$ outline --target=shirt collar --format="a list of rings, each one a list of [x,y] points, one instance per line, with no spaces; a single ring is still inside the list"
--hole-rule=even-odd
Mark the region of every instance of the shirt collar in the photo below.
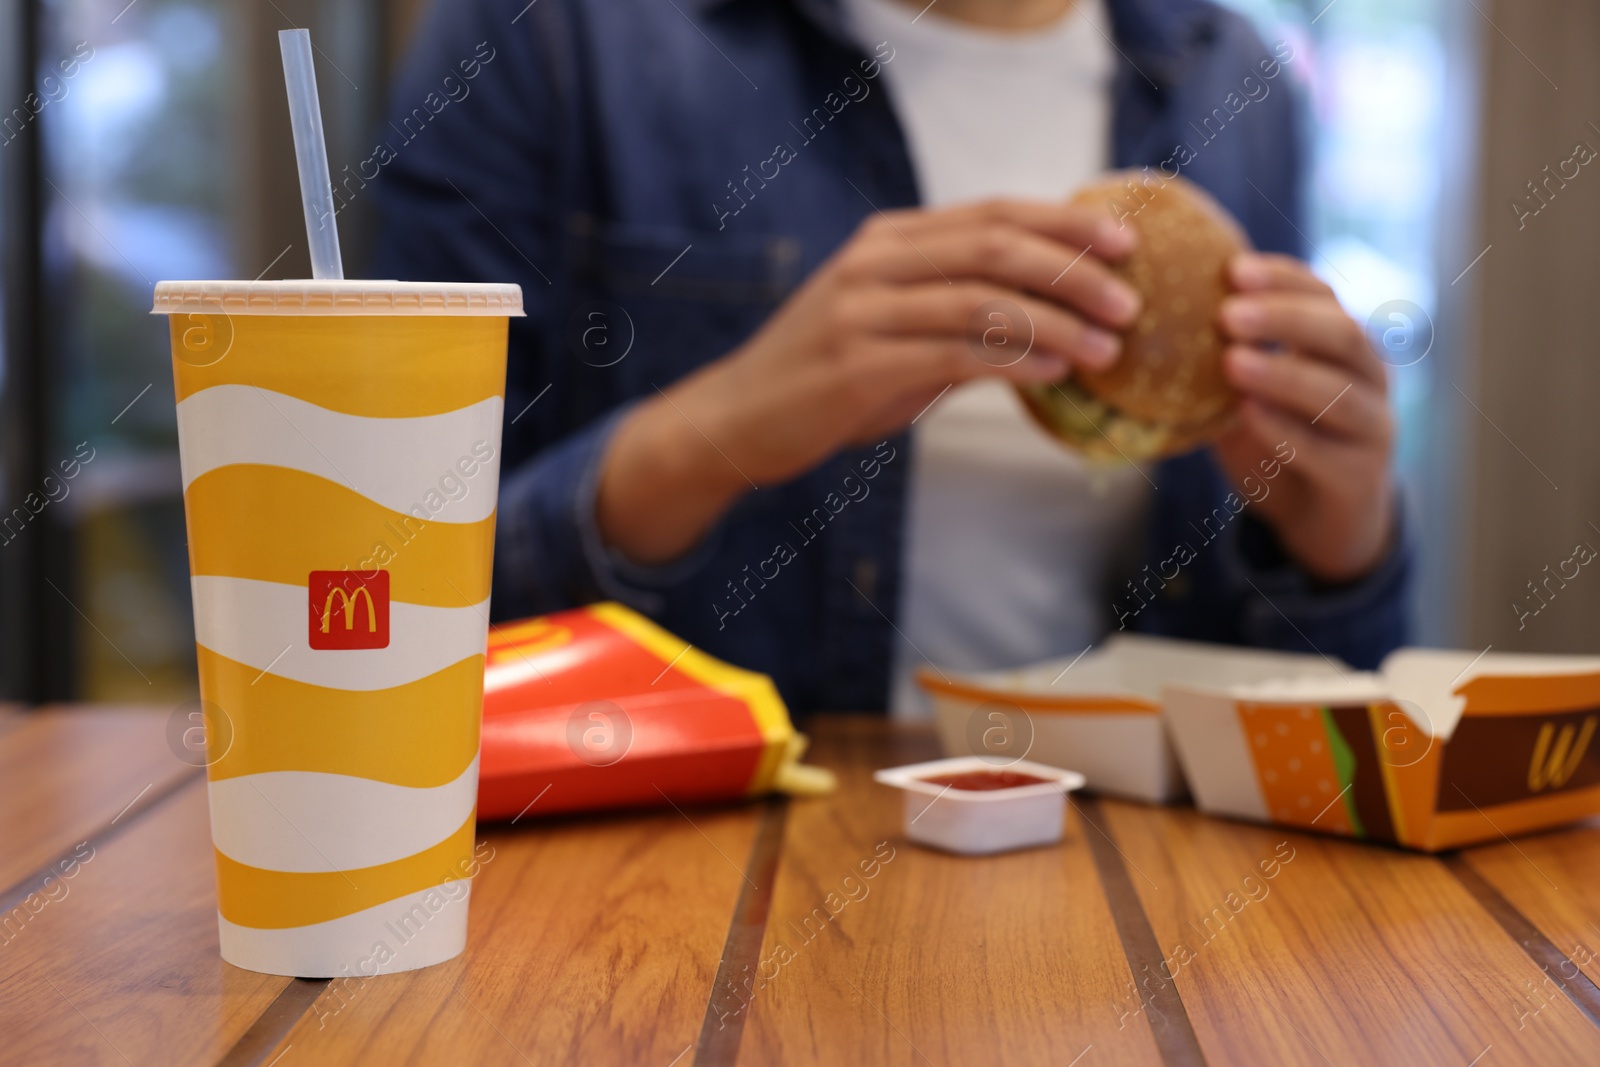
[[[1177,81],[1214,25],[1218,10],[1204,0],[1105,0],[1111,19],[1114,42],[1119,51],[1150,80],[1163,88]],[[850,37],[838,0],[791,0],[797,9],[835,39],[849,43]],[[705,16],[742,0],[681,0],[690,13]]]

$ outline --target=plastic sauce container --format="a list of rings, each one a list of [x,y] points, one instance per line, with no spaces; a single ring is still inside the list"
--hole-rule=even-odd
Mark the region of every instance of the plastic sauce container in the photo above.
[[[1062,839],[1066,794],[1085,785],[1085,776],[1076,772],[1023,761],[998,766],[982,757],[958,757],[881,770],[874,774],[875,781],[904,790],[905,835],[914,842],[956,853],[980,855],[1055,843]]]

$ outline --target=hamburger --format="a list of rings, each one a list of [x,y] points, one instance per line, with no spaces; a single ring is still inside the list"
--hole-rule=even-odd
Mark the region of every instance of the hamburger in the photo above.
[[[1226,342],[1218,327],[1219,306],[1229,291],[1226,276],[1227,261],[1250,246],[1241,228],[1205,191],[1181,177],[1166,179],[1147,170],[1111,172],[1076,192],[1071,201],[1104,212],[1136,231],[1138,248],[1112,270],[1135,289],[1143,300],[1140,316],[1123,334],[1121,357],[1107,370],[1077,368],[1059,382],[1017,386],[1027,409],[1048,432],[1094,459],[1148,461],[1186,451],[1220,435],[1233,420],[1238,398],[1224,376],[1223,359]]]

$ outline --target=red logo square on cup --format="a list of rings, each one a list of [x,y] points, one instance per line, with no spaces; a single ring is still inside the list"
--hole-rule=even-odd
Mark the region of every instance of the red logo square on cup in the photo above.
[[[309,577],[309,646],[314,650],[345,650],[386,648],[390,639],[390,577],[387,571],[379,570],[375,573],[351,571],[312,571]]]

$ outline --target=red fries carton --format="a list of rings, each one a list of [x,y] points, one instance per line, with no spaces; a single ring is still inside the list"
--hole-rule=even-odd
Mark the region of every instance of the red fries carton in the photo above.
[[[798,763],[808,741],[792,727],[785,705],[769,677],[721,662],[617,603],[601,604],[494,627],[489,640],[484,697],[478,815],[483,821],[587,810],[725,801],[773,792],[815,794],[831,791],[835,784],[831,771]]]

